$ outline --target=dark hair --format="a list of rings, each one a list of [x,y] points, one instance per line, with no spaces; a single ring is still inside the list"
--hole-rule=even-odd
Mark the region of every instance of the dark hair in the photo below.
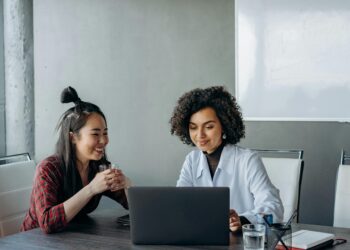
[[[72,143],[70,137],[71,132],[78,135],[80,130],[86,123],[88,118],[91,113],[96,113],[102,116],[106,123],[107,123],[105,116],[97,105],[87,102],[82,101],[79,97],[75,89],[69,86],[62,91],[61,96],[61,103],[68,103],[72,102],[76,105],[68,109],[61,117],[56,128],[59,134],[59,136],[56,145],[56,153],[62,161],[62,167],[65,174],[64,188],[65,194],[68,198],[75,194],[78,190],[76,188],[76,155],[75,148]],[[96,168],[100,164],[108,162],[106,154],[98,161],[90,161],[90,166]]]
[[[182,95],[178,100],[177,105],[174,109],[170,122],[171,128],[171,134],[178,136],[183,143],[194,146],[189,133],[189,122],[192,115],[202,109],[209,107],[213,108],[222,126],[223,132],[226,135],[225,144],[237,144],[245,135],[245,127],[243,123],[242,114],[234,96],[232,96],[223,86],[215,86],[203,89],[197,88]]]

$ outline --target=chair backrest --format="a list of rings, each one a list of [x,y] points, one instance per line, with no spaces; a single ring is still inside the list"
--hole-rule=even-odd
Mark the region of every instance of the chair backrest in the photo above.
[[[24,218],[25,213],[29,207],[29,202],[32,189],[32,185],[35,169],[35,162],[29,158],[28,160],[21,160],[17,162],[13,161],[7,161],[11,163],[0,164],[0,237],[19,232],[20,226]]]
[[[334,219],[333,226],[338,227],[343,227],[350,228],[350,212],[349,214],[350,206],[350,165],[346,165],[346,161],[350,160],[350,155],[346,155],[344,151],[342,151],[341,163],[339,166],[337,174],[335,193],[334,215]]]
[[[263,162],[267,171],[269,177],[272,183],[278,188],[280,192],[280,196],[284,207],[284,215],[283,220],[286,221],[290,218],[295,210],[299,211],[299,205],[301,185],[304,163],[302,159],[303,155],[303,150],[256,150],[261,154]],[[291,153],[298,154],[298,158],[291,158]],[[276,157],[266,156],[272,153],[277,155]],[[299,217],[297,214],[296,221],[298,222]]]

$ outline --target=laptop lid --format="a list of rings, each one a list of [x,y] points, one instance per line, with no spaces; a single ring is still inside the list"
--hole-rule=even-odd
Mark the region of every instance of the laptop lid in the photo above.
[[[225,187],[132,187],[128,189],[128,194],[131,228],[131,239],[134,244],[160,244],[203,245],[229,245],[229,188]]]

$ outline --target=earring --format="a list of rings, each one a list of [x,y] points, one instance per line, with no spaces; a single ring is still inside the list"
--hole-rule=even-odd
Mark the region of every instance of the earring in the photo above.
[[[223,134],[222,136],[222,140],[223,138],[224,140],[227,138],[226,134]]]

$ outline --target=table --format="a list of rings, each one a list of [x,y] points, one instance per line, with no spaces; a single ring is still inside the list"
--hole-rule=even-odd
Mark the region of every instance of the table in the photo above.
[[[0,239],[0,249],[19,249],[23,250],[32,249],[97,249],[133,249],[137,250],[150,249],[219,249],[230,249],[238,250],[243,249],[242,235],[239,233],[230,233],[230,246],[185,246],[151,245],[132,245],[130,238],[130,228],[116,224],[116,218],[127,213],[127,211],[119,209],[104,209],[98,210],[82,220],[78,220],[71,223],[63,232],[52,234],[44,234],[40,229],[36,229],[8,236]],[[350,241],[350,229],[323,226],[300,224],[293,225],[293,230],[304,229],[333,233],[338,237],[345,238]],[[341,250],[350,249],[350,242],[331,248],[325,248],[328,249]]]

